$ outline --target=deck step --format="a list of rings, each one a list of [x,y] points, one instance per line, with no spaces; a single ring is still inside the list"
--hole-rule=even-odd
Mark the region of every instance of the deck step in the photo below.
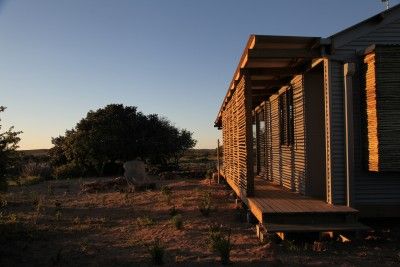
[[[267,223],[263,225],[265,229],[268,233],[283,232],[313,232],[336,231],[366,231],[370,229],[370,228],[360,223],[354,223],[332,224],[312,224],[314,225],[308,224],[281,224]]]
[[[297,212],[293,213],[264,213],[262,223],[281,224],[312,224],[310,225],[327,224],[356,223],[358,216],[358,212]]]

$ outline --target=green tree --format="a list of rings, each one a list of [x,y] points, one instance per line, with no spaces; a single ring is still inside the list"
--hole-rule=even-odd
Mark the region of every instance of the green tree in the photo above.
[[[20,137],[17,136],[23,132],[19,131],[14,131],[14,126],[10,127],[7,131],[3,132],[1,131],[2,125],[0,125],[0,190],[3,191],[7,189],[6,175],[10,168],[12,167],[17,156],[16,151],[18,147],[18,142],[20,141]],[[0,106],[0,112],[4,112],[7,107]]]
[[[155,163],[164,165],[169,164],[173,157],[175,162],[179,162],[175,159],[187,149],[192,147],[197,143],[192,138],[192,133],[186,130],[180,130],[174,126],[166,119],[154,114],[148,115],[138,112],[136,107],[112,104],[97,110],[88,112],[87,116],[77,123],[75,128],[66,132],[65,136],[60,136],[52,139],[54,146],[50,151],[53,164],[60,165],[71,162],[88,172],[93,171],[101,176],[107,163],[118,161],[125,161],[139,158]]]

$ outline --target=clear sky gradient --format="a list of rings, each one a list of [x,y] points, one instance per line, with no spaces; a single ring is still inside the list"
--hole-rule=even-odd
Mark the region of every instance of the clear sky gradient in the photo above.
[[[157,113],[170,119],[176,126],[190,130],[198,141],[197,148],[214,148],[220,133],[212,126],[244,46],[250,34],[328,36],[384,10],[384,6],[380,0],[337,1],[319,0],[240,1],[226,0],[137,1],[111,0],[14,0],[0,1],[0,105],[9,107],[1,116],[3,126],[15,125],[16,130],[23,130],[21,149],[51,148],[51,137],[58,136],[74,126],[88,111],[113,103],[136,106],[146,114]],[[391,6],[400,2],[392,0]]]

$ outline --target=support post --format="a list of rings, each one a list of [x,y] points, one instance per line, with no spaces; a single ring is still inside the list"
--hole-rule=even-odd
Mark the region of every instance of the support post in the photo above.
[[[219,151],[220,143],[218,138],[217,141],[217,183],[220,184],[220,149]]]
[[[344,63],[344,97],[345,131],[346,159],[346,205],[350,207],[352,203],[352,196],[353,174],[354,159],[353,128],[353,76],[355,73],[355,63]]]
[[[244,91],[245,105],[245,116],[246,124],[245,122],[246,132],[246,177],[247,181],[246,185],[246,196],[249,197],[254,195],[254,175],[253,164],[254,160],[253,151],[253,144],[252,121],[252,103],[251,80],[249,75],[247,71],[244,71],[243,75],[245,83]]]

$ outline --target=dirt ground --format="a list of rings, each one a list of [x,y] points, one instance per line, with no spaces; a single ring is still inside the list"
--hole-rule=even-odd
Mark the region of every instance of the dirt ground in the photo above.
[[[290,241],[281,242],[271,241],[261,244],[255,234],[255,226],[243,221],[243,213],[236,210],[231,190],[225,185],[209,184],[208,180],[180,179],[157,182],[158,190],[130,193],[110,191],[93,193],[80,193],[82,184],[95,179],[46,181],[36,185],[10,188],[8,194],[3,194],[1,199],[0,250],[0,266],[150,266],[150,257],[148,247],[155,238],[159,238],[165,249],[165,266],[179,266],[193,265],[200,266],[219,265],[219,256],[209,248],[209,226],[215,224],[222,224],[231,229],[231,264],[237,266],[384,266],[400,266],[400,232],[398,223],[383,221],[369,221],[375,230],[356,240],[349,243],[342,243],[334,240],[323,243],[323,251],[314,251],[312,247],[314,240]],[[212,193],[211,200],[215,208],[207,218],[199,212],[198,206],[202,195],[208,191]],[[183,228],[179,230],[171,223],[170,208],[174,205],[183,218]],[[171,187],[171,196],[169,201],[160,188],[165,185]]]

